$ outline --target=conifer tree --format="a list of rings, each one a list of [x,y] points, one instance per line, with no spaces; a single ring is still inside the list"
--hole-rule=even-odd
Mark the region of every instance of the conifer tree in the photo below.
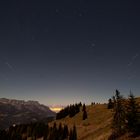
[[[78,105],[80,108],[82,105],[81,101]]]
[[[108,106],[107,107],[108,109],[112,109],[114,104],[113,103],[112,99],[110,98],[108,101]]]
[[[82,108],[83,114],[83,120],[87,119],[87,115],[86,108],[85,104],[83,104],[83,110]]]
[[[87,119],[87,113],[85,109],[83,112],[83,120]]]
[[[64,131],[62,127],[62,125],[63,124],[59,123],[58,132],[59,140],[62,140],[63,138],[63,131]]]
[[[83,106],[82,111],[85,111],[86,109],[86,107],[84,103]]]
[[[77,133],[76,126],[74,124],[73,129],[70,129],[70,131],[69,140],[77,140]]]
[[[63,135],[63,139],[66,139],[67,138],[69,134],[68,130],[68,126],[66,125],[64,125]]]
[[[71,140],[77,140],[77,132],[75,124],[73,127],[73,132],[72,136],[73,134],[73,139]]]
[[[119,91],[117,89],[116,91],[116,95],[114,97],[114,113],[112,126],[113,130],[113,134],[117,136],[116,137],[120,135],[124,132],[125,128],[125,119],[126,121],[125,111],[124,107],[122,103],[123,103],[123,97],[121,96]]]
[[[133,94],[132,95],[131,91],[128,99],[130,100],[128,100],[127,115],[127,127],[129,131],[135,134],[138,134],[140,129],[140,113],[139,109],[140,109],[138,104],[137,103],[135,98]]]

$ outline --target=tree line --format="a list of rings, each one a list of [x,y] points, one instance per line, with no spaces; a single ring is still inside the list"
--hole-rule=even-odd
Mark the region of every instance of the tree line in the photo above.
[[[66,107],[56,114],[56,118],[57,120],[60,119],[65,118],[67,116],[72,117],[76,115],[76,114],[80,112],[80,107],[82,106],[81,102],[78,104],[76,104],[70,105]]]
[[[112,133],[110,137],[109,136],[109,140],[114,140],[121,136],[122,135],[126,133],[128,133],[132,136],[135,137],[140,135],[139,131],[140,129],[140,106],[137,102],[135,96],[130,92],[128,99],[126,99],[122,96],[118,90],[116,90],[116,95],[109,99],[108,104],[108,109],[113,109],[113,113],[112,128]]]
[[[57,126],[55,122],[51,128],[48,124],[47,124],[39,122],[35,122],[37,123],[26,124],[16,125],[11,126],[8,130],[0,130],[0,140],[28,140],[26,139],[30,138],[30,140],[36,140],[43,137],[43,140],[77,140],[77,135],[76,126],[74,125],[72,129],[69,130],[67,125],[62,125],[61,123]]]
[[[83,120],[87,119],[87,113],[85,104],[81,105],[83,104],[81,102],[77,104],[70,105],[66,107],[56,114],[56,120],[58,120],[64,118],[68,116],[71,118],[75,116],[76,114],[80,112],[80,108],[82,107],[83,116]]]
[[[36,122],[28,124],[12,125],[14,126],[9,127],[9,129],[5,130],[0,130],[0,140],[25,140],[29,139],[32,140],[36,140],[43,137],[43,140],[77,140],[77,132],[76,127],[74,124],[73,128],[70,129],[69,130],[67,125],[62,125],[61,123],[58,125],[57,126],[55,122],[51,128],[47,123],[43,122]],[[68,106],[59,112],[58,112],[56,116],[56,120],[61,119],[67,117],[65,116],[74,117],[78,112],[79,114],[80,110],[82,111],[83,115],[81,119],[83,120],[87,119],[88,115],[87,116],[86,106],[84,103],[83,106],[81,102],[77,104],[75,104]]]

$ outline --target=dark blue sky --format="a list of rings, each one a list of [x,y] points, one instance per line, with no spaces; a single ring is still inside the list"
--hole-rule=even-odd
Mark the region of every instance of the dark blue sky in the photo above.
[[[103,102],[113,95],[116,88],[120,90],[120,92],[126,96],[129,94],[130,88],[136,96],[140,96],[140,23],[140,3],[135,1],[130,0],[124,1],[120,0],[114,1],[106,1],[102,0],[98,1],[88,0],[62,0],[40,0],[30,0],[14,1],[2,0],[0,3],[0,97],[23,99],[27,100],[29,99],[38,100],[42,103],[49,105],[60,104],[64,105],[67,104],[80,101],[88,103],[92,101]]]

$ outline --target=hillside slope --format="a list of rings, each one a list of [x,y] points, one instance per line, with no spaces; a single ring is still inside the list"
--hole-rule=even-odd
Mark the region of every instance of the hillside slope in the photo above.
[[[79,140],[94,140],[94,139],[98,140],[107,139],[111,132],[111,128],[112,112],[111,110],[107,109],[107,105],[100,104],[96,105],[91,105],[86,107],[87,112],[88,116],[88,118],[87,119],[83,121],[82,118],[82,111],[76,115],[72,118],[67,117],[63,119],[54,121],[58,124],[61,122],[63,124],[67,124],[69,127],[70,128],[75,124],[77,129],[78,139]]]
[[[86,106],[87,114],[88,114],[88,118],[87,119],[83,121],[82,118],[82,108],[80,112],[81,113],[76,114],[75,116],[71,118],[67,116],[67,117],[60,120],[55,120],[56,124],[63,123],[61,124],[66,124],[70,127],[68,128],[72,128],[75,123],[77,130],[78,140],[108,140],[108,138],[110,135],[112,131],[111,129],[111,125],[113,113],[112,109],[107,109],[107,104],[95,104],[97,105],[92,105]],[[140,140],[140,137],[136,138],[130,138],[127,134],[117,139],[120,140]],[[137,101],[140,105],[140,98],[136,98]],[[53,125],[54,122],[53,122],[49,124],[52,125]]]

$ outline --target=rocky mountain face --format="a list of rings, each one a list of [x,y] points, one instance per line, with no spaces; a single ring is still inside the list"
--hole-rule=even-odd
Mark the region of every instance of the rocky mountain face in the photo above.
[[[28,123],[36,121],[47,121],[55,117],[55,113],[49,109],[50,108],[44,105],[43,105],[36,101],[30,101],[18,100],[12,99],[0,98],[0,129],[7,128],[11,125],[15,124]]]

